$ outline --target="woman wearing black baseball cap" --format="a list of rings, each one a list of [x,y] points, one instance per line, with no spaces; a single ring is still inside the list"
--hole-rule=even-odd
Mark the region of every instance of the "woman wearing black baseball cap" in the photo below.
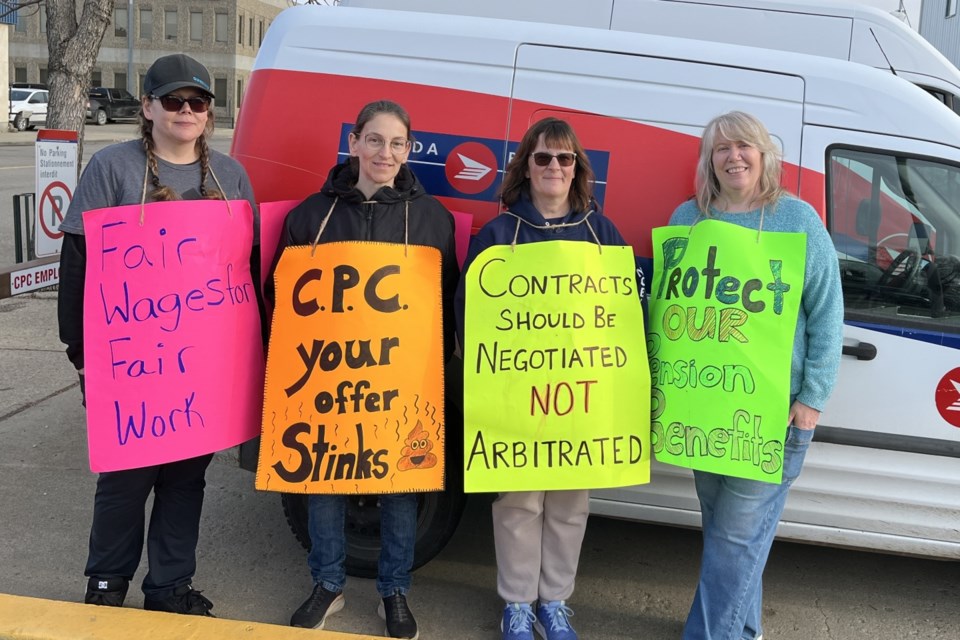
[[[214,123],[210,110],[214,98],[207,69],[196,60],[180,53],[156,59],[144,78],[139,127],[140,139],[114,144],[93,155],[80,180],[61,229],[65,232],[61,258],[58,315],[61,340],[67,345],[67,355],[78,371],[84,391],[83,307],[86,260],[82,212],[96,209],[158,201],[212,199],[249,201],[256,211],[252,187],[245,171],[237,161],[208,147]],[[146,532],[149,570],[143,581],[144,609],[210,616],[211,602],[190,586],[196,567],[196,550],[205,483],[205,471],[213,456],[208,455],[141,468],[101,473],[98,479],[86,572],[88,579],[85,603],[122,607],[128,586],[140,562]],[[149,527],[145,533],[144,509],[151,490],[155,495]],[[259,281],[258,251],[250,251],[254,282]],[[254,215],[254,244],[258,244],[257,219]]]

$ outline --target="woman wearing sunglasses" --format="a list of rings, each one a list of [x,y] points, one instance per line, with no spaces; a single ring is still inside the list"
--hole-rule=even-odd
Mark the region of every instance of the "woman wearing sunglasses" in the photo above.
[[[93,155],[86,167],[60,229],[65,232],[61,256],[58,314],[60,335],[72,364],[77,368],[84,392],[83,306],[86,263],[83,211],[155,201],[212,199],[247,199],[256,212],[252,186],[243,167],[236,161],[207,147],[214,123],[209,110],[213,100],[208,70],[187,55],[177,54],[156,59],[144,77],[139,139],[112,145]],[[142,584],[145,609],[208,616],[213,603],[192,588],[206,471],[213,455],[209,454],[180,461],[133,469],[100,473],[98,480],[85,574],[88,578],[85,603],[122,607],[130,581],[139,564],[143,546],[145,505],[152,490],[155,496],[147,538],[149,570]],[[253,282],[258,280],[259,257],[252,251]]]
[[[546,640],[569,640],[578,638],[568,619],[573,613],[565,602],[573,593],[581,546],[587,522],[589,492],[583,490],[501,492],[492,508],[498,576],[498,594],[507,602],[501,622],[502,638],[506,640],[532,639],[534,627]],[[501,195],[506,211],[486,224],[471,241],[463,272],[484,249],[494,245],[517,244],[555,240],[578,241],[621,246],[627,244],[612,222],[598,211],[592,196],[593,173],[589,160],[572,127],[563,120],[548,118],[535,123],[525,134],[506,169]],[[462,339],[465,279],[461,279],[457,297],[458,324]]]

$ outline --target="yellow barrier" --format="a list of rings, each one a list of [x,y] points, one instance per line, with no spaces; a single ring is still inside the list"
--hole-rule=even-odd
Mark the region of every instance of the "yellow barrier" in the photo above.
[[[372,636],[294,628],[278,625],[154,612],[130,608],[115,608],[0,594],[0,640],[138,640],[217,640],[221,638],[235,640],[373,640]]]

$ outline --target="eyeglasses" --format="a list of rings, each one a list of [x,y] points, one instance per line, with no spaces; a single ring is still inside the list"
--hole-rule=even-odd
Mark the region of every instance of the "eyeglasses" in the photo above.
[[[366,134],[363,139],[364,145],[371,151],[378,151],[382,149],[387,142],[382,136],[375,134]],[[401,154],[407,150],[410,146],[410,140],[403,138],[395,138],[389,142],[391,152],[397,154]]]
[[[195,113],[206,113],[211,103],[211,99],[207,96],[195,96],[187,98],[171,94],[160,97],[151,94],[150,99],[159,101],[163,109],[168,112],[178,112],[182,110],[184,103],[189,104],[191,110]]]
[[[534,162],[537,166],[544,167],[548,166],[554,158],[556,158],[560,167],[569,167],[573,165],[576,159],[576,154],[572,153],[566,153],[552,154],[544,152],[537,152],[532,155]]]

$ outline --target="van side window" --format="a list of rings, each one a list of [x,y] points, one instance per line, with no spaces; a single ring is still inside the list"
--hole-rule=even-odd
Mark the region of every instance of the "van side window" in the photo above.
[[[947,93],[938,89],[920,85],[922,88],[957,114],[960,115],[960,96],[951,93]]]
[[[956,333],[960,328],[960,166],[915,157],[870,151],[834,148],[830,151],[828,174],[829,195],[828,210],[831,232],[839,258],[847,320],[882,325]]]

